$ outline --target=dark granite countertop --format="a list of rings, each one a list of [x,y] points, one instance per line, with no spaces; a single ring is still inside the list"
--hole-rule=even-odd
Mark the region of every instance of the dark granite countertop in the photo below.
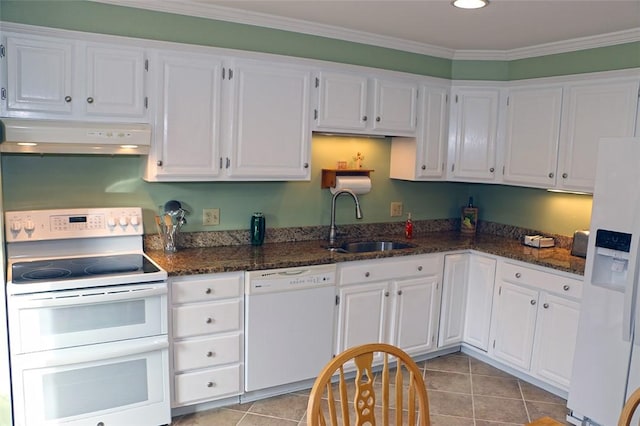
[[[172,276],[239,271],[246,271],[312,265],[381,258],[472,249],[477,251],[580,275],[584,274],[585,259],[571,255],[568,249],[559,247],[538,249],[524,246],[518,240],[489,234],[478,234],[474,236],[461,235],[458,231],[424,233],[409,241],[417,246],[413,248],[389,251],[364,253],[339,253],[326,250],[326,241],[319,240],[295,242],[285,242],[269,243],[256,247],[248,245],[184,248],[173,254],[166,254],[161,250],[146,250],[146,253]],[[408,240],[390,237],[391,241],[406,241]]]

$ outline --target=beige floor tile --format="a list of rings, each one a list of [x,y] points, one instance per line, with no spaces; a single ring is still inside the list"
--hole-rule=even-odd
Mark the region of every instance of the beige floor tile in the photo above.
[[[554,404],[539,402],[525,401],[531,420],[534,420],[546,416],[550,417],[560,422],[565,424],[569,424],[566,420],[566,416],[568,412],[566,405],[562,404]]]
[[[427,370],[425,373],[425,383],[428,390],[435,390],[471,394],[471,378],[470,374],[459,373],[433,370]]]
[[[431,414],[473,418],[473,412],[471,395],[461,394],[449,392],[435,391],[430,391],[428,395]]]
[[[513,378],[507,378],[492,376],[487,376],[474,374],[472,378],[473,395],[493,396],[498,397],[520,399],[522,398],[519,385],[517,380]]]
[[[220,408],[222,409],[209,410],[179,417],[173,419],[171,426],[209,426],[213,425],[228,426],[236,425],[245,415],[245,412],[226,409],[227,408]]]
[[[430,416],[431,422],[431,426],[474,426],[474,422],[473,418],[467,418],[451,416],[435,415],[435,414]]]
[[[521,380],[519,380],[520,387],[522,391],[525,401],[534,401],[543,402],[566,405],[566,400],[542,389]]]
[[[298,421],[305,415],[308,399],[308,398],[298,395],[288,394],[263,400],[256,401],[249,410],[249,413],[258,414],[269,416],[278,417],[291,420]]]
[[[473,358],[469,358],[470,362],[471,373],[474,374],[486,375],[500,377],[513,378],[513,376],[486,363],[482,361]]]
[[[474,406],[474,410],[476,419],[498,422],[515,423],[523,424],[528,422],[527,414],[523,400],[493,397],[487,396],[473,396]]]
[[[280,418],[263,416],[251,413],[247,413],[247,415],[236,426],[289,426],[298,425],[299,422]],[[216,424],[218,423],[213,423],[209,426],[225,426]]]
[[[511,423],[499,422],[495,422],[480,420],[476,420],[475,425],[476,426],[523,426],[519,423]]]
[[[456,353],[435,358],[425,361],[425,370],[431,370],[444,371],[462,373],[470,373],[469,361],[469,357]]]

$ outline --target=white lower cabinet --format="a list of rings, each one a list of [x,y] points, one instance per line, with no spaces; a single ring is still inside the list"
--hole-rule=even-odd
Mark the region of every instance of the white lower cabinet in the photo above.
[[[206,402],[241,394],[243,389],[243,334],[244,330],[243,273],[231,273],[177,277],[170,280],[171,302],[171,319],[172,373],[173,379],[172,408]]]
[[[443,258],[442,254],[435,254],[369,261],[350,262],[339,265],[339,307],[338,312],[336,354],[348,348],[365,343],[384,342],[399,346],[411,355],[426,353],[435,348],[440,299],[440,286]]]
[[[489,336],[496,262],[494,258],[478,255],[474,253],[458,253],[445,256],[442,303],[438,347],[444,347],[459,344],[463,342],[479,348],[485,351],[488,349]]]
[[[582,290],[582,280],[525,266],[513,262],[501,260],[498,263],[498,277],[495,290],[495,306],[492,323],[490,355],[501,362],[526,372],[532,376],[563,390],[568,390],[575,344],[580,306],[579,301]]]

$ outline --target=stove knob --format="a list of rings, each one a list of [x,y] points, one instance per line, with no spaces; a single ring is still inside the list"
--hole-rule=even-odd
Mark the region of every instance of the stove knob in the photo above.
[[[124,228],[128,225],[128,218],[125,216],[121,216],[119,219],[119,225]]]
[[[20,221],[13,221],[11,225],[11,230],[13,233],[17,233],[21,231],[22,227],[22,225]]]
[[[137,227],[139,224],[139,220],[138,216],[134,215],[130,217],[130,224],[135,227]]]
[[[29,234],[31,234],[35,229],[35,223],[31,220],[27,220],[24,226],[25,231]]]
[[[115,218],[111,217],[109,219],[108,217],[107,224],[110,229],[111,229],[115,228],[116,224]]]

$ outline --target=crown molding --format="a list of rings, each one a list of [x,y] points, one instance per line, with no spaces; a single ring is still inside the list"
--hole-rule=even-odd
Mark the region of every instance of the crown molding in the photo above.
[[[461,60],[492,60],[507,61],[562,53],[640,41],[640,28],[601,35],[585,37],[509,50],[457,50],[391,37],[306,21],[224,7],[187,0],[175,1],[139,0],[89,0],[95,2],[204,18],[270,28],[358,43],[448,59]]]

